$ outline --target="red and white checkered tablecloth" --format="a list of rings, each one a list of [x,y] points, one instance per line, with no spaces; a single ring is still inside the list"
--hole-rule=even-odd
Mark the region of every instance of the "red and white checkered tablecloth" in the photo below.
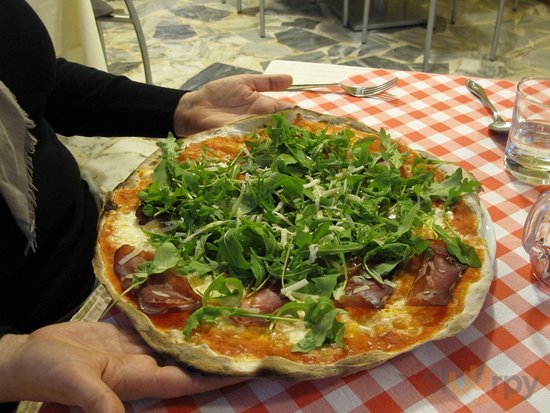
[[[351,77],[350,82],[369,82],[393,75],[399,76],[398,85],[389,92],[396,98],[389,100],[352,98],[333,89],[328,93],[312,92],[287,92],[285,99],[305,108],[335,115],[355,118],[375,128],[385,128],[391,135],[448,161],[454,161],[477,177],[486,189],[480,196],[493,221],[496,237],[496,274],[482,310],[472,325],[455,337],[425,344],[374,369],[346,377],[295,383],[276,380],[257,379],[208,393],[164,401],[149,399],[126,403],[129,412],[341,412],[383,411],[388,412],[494,412],[507,411],[524,413],[550,411],[550,299],[532,283],[527,256],[520,243],[522,227],[530,207],[542,189],[519,183],[504,171],[501,160],[505,143],[505,137],[490,134],[487,126],[490,122],[489,112],[466,90],[464,77],[423,73],[357,68],[360,73]],[[515,95],[515,83],[504,80],[477,79],[497,107],[510,119]],[[42,407],[42,413],[57,413],[78,410],[55,405]]]

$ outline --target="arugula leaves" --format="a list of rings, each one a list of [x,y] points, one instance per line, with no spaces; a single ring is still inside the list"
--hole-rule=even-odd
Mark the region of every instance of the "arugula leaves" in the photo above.
[[[210,323],[222,317],[240,316],[261,318],[274,322],[292,322],[301,319],[309,329],[305,337],[294,345],[293,351],[306,352],[331,342],[342,347],[344,328],[338,317],[344,311],[334,307],[333,298],[347,283],[348,262],[359,259],[362,275],[382,283],[415,255],[420,254],[428,248],[429,242],[417,235],[420,230],[434,221],[432,202],[439,201],[451,206],[463,194],[477,190],[480,184],[463,176],[460,170],[438,182],[425,161],[410,160],[409,153],[399,151],[398,144],[383,130],[378,134],[383,151],[373,151],[375,136],[357,139],[350,130],[334,133],[325,130],[313,132],[291,125],[284,116],[274,115],[274,125],[267,129],[269,140],[251,135],[245,151],[228,164],[221,162],[205,147],[202,157],[194,160],[180,159],[181,144],[170,135],[162,146],[163,156],[154,173],[152,184],[139,193],[145,215],[157,218],[165,224],[165,231],[148,234],[158,247],[154,265],[160,268],[176,267],[182,274],[191,273],[214,280],[203,294],[203,306],[192,314],[185,327],[186,338],[202,323]],[[275,314],[258,314],[239,307],[243,297],[273,282],[279,282],[283,288],[297,284],[300,289],[287,293],[292,300]],[[450,252],[462,262],[475,267],[480,265],[475,250],[434,224],[432,230],[445,241]],[[403,167],[410,173],[402,174]]]
[[[432,182],[427,189],[424,194],[425,197],[429,196],[430,198],[444,200],[448,206],[449,205],[457,201],[462,194],[476,192],[481,186],[480,182],[472,180],[464,179],[461,169],[457,169],[453,174],[447,177],[442,182]]]
[[[457,236],[453,236],[449,234],[441,227],[434,224],[433,229],[445,243],[449,252],[458,259],[458,261],[471,267],[476,268],[481,267],[481,262],[475,250],[472,246],[466,244]]]

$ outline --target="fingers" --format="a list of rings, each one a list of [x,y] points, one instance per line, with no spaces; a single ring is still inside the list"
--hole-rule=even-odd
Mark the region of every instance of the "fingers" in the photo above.
[[[121,378],[110,384],[123,401],[146,397],[163,398],[170,398],[199,393],[231,385],[247,380],[247,378],[239,377],[204,376],[200,374],[193,374],[181,368],[172,365],[160,367],[152,360],[139,360],[134,358],[129,360],[129,364],[119,365],[116,369]],[[112,381],[107,377],[107,384]]]
[[[205,376],[200,374],[191,374],[175,366],[167,366],[160,368],[153,381],[151,389],[157,391],[156,397],[167,398],[180,396],[200,393],[224,387],[242,382],[249,378],[241,377]],[[158,392],[166,392],[168,389],[173,389],[177,394],[158,394]]]
[[[283,91],[287,89],[292,83],[292,76],[285,74],[276,74],[272,75],[248,75],[247,78],[252,84],[253,89],[259,92],[279,91]]]
[[[192,385],[191,390],[189,394],[192,394],[204,392],[228,386],[244,382],[249,380],[249,378],[243,377],[218,377],[206,376],[194,375],[192,378]]]
[[[288,109],[295,107],[295,104],[278,100],[277,99],[274,103],[274,107],[272,111],[272,112],[276,112]]]

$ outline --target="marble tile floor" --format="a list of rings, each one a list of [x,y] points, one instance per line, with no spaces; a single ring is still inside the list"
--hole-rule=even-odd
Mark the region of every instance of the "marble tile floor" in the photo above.
[[[152,63],[153,79],[156,84],[176,87],[195,88],[211,78],[249,71],[261,72],[272,59],[294,60],[407,70],[421,70],[425,36],[425,25],[369,31],[367,43],[361,45],[360,34],[342,26],[340,17],[335,11],[340,11],[341,0],[266,0],[266,38],[259,38],[259,0],[243,0],[243,11],[239,15],[236,10],[236,0],[202,0],[134,0],[145,34]],[[546,0],[520,0],[516,11],[512,11],[512,0],[506,4],[496,61],[487,59],[496,19],[498,0],[458,0],[456,24],[450,24],[451,0],[439,0],[436,26],[433,38],[429,71],[434,72],[516,80],[529,75],[550,74],[550,2]],[[128,74],[131,78],[143,79],[139,49],[131,25],[113,24],[105,29],[110,72]],[[428,0],[408,0],[409,8],[417,14],[427,14]],[[351,16],[360,15],[363,0],[350,0]],[[389,8],[398,0],[372,0],[373,7],[386,2]],[[115,8],[123,8],[122,0],[107,0]]]
[[[143,28],[148,46],[154,84],[193,90],[209,80],[237,73],[261,73],[272,59],[292,60],[417,71],[421,70],[426,26],[413,26],[369,31],[367,44],[360,44],[361,33],[342,26],[335,0],[266,0],[266,38],[259,37],[259,0],[243,0],[243,13],[237,13],[235,0],[201,0],[134,0]],[[546,0],[521,0],[516,11],[512,11],[512,0],[506,4],[496,61],[490,61],[488,55],[494,27],[498,0],[459,0],[456,24],[450,24],[451,0],[438,2],[436,27],[434,33],[429,72],[518,80],[525,76],[550,75],[550,3]],[[85,174],[97,183],[101,196],[107,192],[157,147],[154,140],[133,138],[111,139],[100,138],[62,137],[79,162]],[[144,77],[139,47],[132,26],[128,24],[111,23],[104,26],[109,71],[142,81]],[[427,15],[428,0],[406,0],[412,8]],[[115,9],[124,9],[123,0],[106,0]],[[353,17],[360,13],[353,8],[364,0],[351,0]],[[395,0],[385,0],[391,6]],[[374,5],[383,0],[372,0]]]

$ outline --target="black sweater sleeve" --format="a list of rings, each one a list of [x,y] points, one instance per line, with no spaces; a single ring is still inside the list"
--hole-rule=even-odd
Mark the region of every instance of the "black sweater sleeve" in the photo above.
[[[117,76],[58,58],[56,67],[55,84],[46,106],[44,116],[57,132],[63,135],[104,136],[131,136],[164,137],[173,129],[173,115],[179,99],[185,92],[181,90],[165,88],[132,81],[124,76]]]

